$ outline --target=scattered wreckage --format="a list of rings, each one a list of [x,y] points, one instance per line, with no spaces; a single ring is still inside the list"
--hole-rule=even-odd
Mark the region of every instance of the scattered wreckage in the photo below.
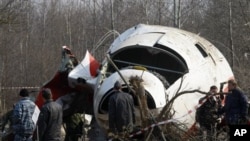
[[[156,127],[163,139],[166,125],[177,125],[187,132],[193,128],[195,124],[195,110],[199,100],[203,95],[202,91],[206,92],[212,84],[218,86],[222,83],[234,77],[230,67],[226,59],[216,47],[208,41],[196,34],[179,29],[164,26],[139,24],[127,30],[118,36],[110,46],[105,55],[106,56],[101,63],[97,62],[91,54],[87,51],[84,59],[78,63],[74,62],[75,59],[69,48],[63,46],[62,68],[55,74],[54,78],[46,83],[43,88],[47,87],[51,89],[54,94],[54,99],[61,103],[63,106],[65,116],[77,111],[92,115],[106,134],[108,130],[108,102],[110,97],[113,93],[113,84],[118,80],[122,85],[122,90],[131,94],[134,98],[136,109],[136,121],[137,125],[142,130],[137,133],[128,135],[127,137],[132,137],[143,132],[149,132]],[[36,103],[39,107],[43,104],[40,93],[36,99]]]

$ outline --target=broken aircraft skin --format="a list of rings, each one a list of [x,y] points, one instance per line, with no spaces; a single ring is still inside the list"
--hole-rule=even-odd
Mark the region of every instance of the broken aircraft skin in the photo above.
[[[97,77],[88,80],[89,76],[84,76],[79,72],[84,71],[82,67],[76,67],[78,74],[73,71],[69,74],[69,78],[73,80],[79,77],[86,79],[88,84],[92,85],[94,89],[94,101],[93,105],[95,117],[100,126],[108,130],[108,102],[110,97],[113,93],[112,89],[115,82],[118,81],[122,84],[123,90],[133,95],[130,87],[129,80],[131,76],[138,76],[143,80],[142,84],[143,84],[147,98],[147,103],[148,107],[155,117],[157,116],[165,105],[167,101],[171,99],[177,92],[196,90],[207,92],[212,84],[219,87],[220,83],[224,82],[234,77],[231,69],[226,59],[216,47],[208,41],[198,35],[179,29],[164,26],[139,24],[127,30],[115,39],[107,52],[107,56],[102,63]],[[197,105],[198,101],[203,95],[198,92],[182,95],[175,100],[172,107],[173,114],[173,118],[177,118],[182,116]],[[195,122],[195,112],[191,112],[189,115],[179,119],[179,122],[183,123],[190,128]],[[139,119],[139,108],[136,107],[137,119]],[[135,105],[138,107],[138,104],[135,99]]]
[[[108,127],[108,102],[110,97],[113,93],[113,84],[118,80],[122,85],[122,90],[129,93],[134,96],[136,109],[136,124],[141,125],[139,104],[134,95],[134,91],[129,82],[131,77],[138,77],[142,79],[143,88],[145,89],[146,101],[148,108],[154,117],[158,116],[162,109],[167,103],[172,98],[178,93],[185,91],[198,90],[207,92],[212,84],[219,87],[220,83],[224,82],[234,77],[231,69],[226,59],[216,47],[208,41],[198,35],[179,29],[164,26],[139,24],[127,30],[116,38],[108,50],[106,56],[100,66],[95,61],[93,57],[87,52],[85,57],[82,62],[77,65],[68,75],[68,84],[71,88],[66,88],[67,92],[72,92],[79,87],[78,78],[84,79],[84,87],[80,88],[85,89],[88,85],[93,90],[88,92],[88,97],[93,98],[93,103],[89,103],[80,102],[84,108],[89,107],[93,108],[93,114],[98,124],[107,131]],[[175,99],[172,106],[173,118],[184,124],[190,129],[195,122],[195,112],[188,112],[198,104],[198,100],[204,95],[200,93],[195,92],[182,95]],[[61,94],[59,90],[61,86],[56,85],[55,91],[50,82],[43,86],[49,87],[55,92],[62,96],[66,95],[65,91]],[[92,76],[93,72],[99,72]],[[73,106],[78,103],[72,102]],[[37,99],[37,103],[42,100]],[[186,116],[182,116],[188,113],[190,113]],[[94,69],[99,67],[99,70]],[[90,94],[92,91],[92,97]],[[57,98],[61,97],[57,95]]]

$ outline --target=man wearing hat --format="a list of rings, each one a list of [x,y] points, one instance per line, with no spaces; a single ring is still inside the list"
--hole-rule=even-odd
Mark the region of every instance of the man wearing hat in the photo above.
[[[134,102],[132,96],[127,93],[123,92],[122,91],[122,85],[118,82],[120,81],[116,81],[113,88],[114,88],[114,94],[110,97],[109,102],[109,130],[113,133],[119,133],[130,130],[129,127],[133,127],[133,125],[135,121],[134,106]]]
[[[14,136],[14,141],[32,141],[32,136],[35,129],[35,124],[32,119],[32,116],[35,110],[36,105],[35,104],[35,103],[31,101],[29,97],[29,93],[27,89],[21,89],[19,94],[21,98],[15,105],[13,113],[13,130],[15,137]]]

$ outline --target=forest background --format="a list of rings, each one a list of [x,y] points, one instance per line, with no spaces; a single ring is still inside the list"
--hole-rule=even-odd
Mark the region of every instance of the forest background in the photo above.
[[[198,34],[211,42],[220,50],[227,59],[241,88],[249,95],[250,91],[250,72],[249,74],[250,62],[250,0],[0,0],[0,109],[1,113],[10,108],[18,99],[18,93],[21,87],[35,87],[30,89],[35,91],[54,76],[59,67],[61,60],[61,52],[63,44],[69,46],[80,62],[83,58],[87,49],[101,62],[110,44],[117,35],[107,38],[97,50],[93,51],[96,47],[99,40],[109,31],[114,30],[120,33],[131,27],[141,23],[145,24],[171,26],[189,31]],[[35,98],[36,91],[32,95]]]

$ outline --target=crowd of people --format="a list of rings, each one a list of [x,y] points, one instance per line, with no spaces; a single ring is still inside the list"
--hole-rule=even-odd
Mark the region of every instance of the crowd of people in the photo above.
[[[203,97],[199,100],[199,104],[201,104],[201,106],[197,109],[196,114],[196,122],[198,122],[200,126],[200,129],[205,140],[213,141],[215,130],[219,130],[222,127],[229,127],[233,125],[249,125],[248,112],[249,105],[247,95],[241,90],[236,81],[232,79],[227,82],[228,86],[228,92],[226,93],[218,92],[218,88],[215,86],[211,86],[209,91],[207,95]]]
[[[52,91],[48,88],[43,88],[41,92],[42,98],[44,103],[40,109],[37,106],[29,97],[29,91],[26,89],[21,89],[19,93],[20,99],[13,107],[13,109],[8,112],[2,119],[2,133],[6,132],[5,127],[8,123],[9,127],[9,131],[8,132],[12,134],[1,140],[12,141],[30,141],[34,140],[45,141],[61,141],[63,140],[61,132],[62,127],[64,127],[66,135],[65,136],[64,141],[77,141],[81,137],[83,130],[82,131],[83,125],[83,121],[81,116],[81,113],[77,112],[72,112],[71,114],[67,114],[67,116],[63,115],[63,107],[62,103],[59,103],[53,100],[53,96]],[[79,63],[75,56],[73,55],[71,51],[67,46],[62,46],[62,62],[59,71],[61,73],[65,72],[68,73]]]
[[[83,131],[80,129],[83,127],[82,118],[77,116],[78,120],[76,121],[74,117],[80,113],[75,113],[69,117],[71,121],[69,124],[68,119],[63,119],[63,114],[62,105],[58,104],[57,102],[53,101],[53,94],[49,88],[46,88],[41,91],[44,103],[40,110],[37,111],[34,109],[38,108],[34,102],[29,99],[29,93],[27,89],[21,89],[19,94],[20,100],[14,105],[12,110],[11,110],[3,117],[2,121],[2,132],[5,132],[5,128],[8,123],[9,128],[8,132],[12,133],[12,134],[1,139],[4,141],[30,141],[34,140],[45,141],[61,141],[63,140],[61,132],[61,128],[64,123],[66,126],[66,137],[63,141],[76,141],[80,138],[82,133],[77,132],[77,136],[75,130]],[[72,124],[76,124],[72,128]],[[73,128],[77,125],[77,129]],[[35,114],[38,114],[36,118]]]
[[[215,133],[217,129],[224,127],[228,127],[232,125],[244,125],[249,124],[248,113],[248,107],[249,107],[247,95],[240,89],[236,81],[232,79],[227,82],[228,86],[228,92],[219,92],[216,85],[211,86],[209,92],[203,97],[199,101],[199,105],[202,105],[197,109],[195,118],[197,123],[199,123],[203,139],[212,141],[214,138],[213,134]],[[132,129],[128,130],[128,128],[133,126],[135,122],[134,117],[134,111],[133,98],[128,93],[122,92],[121,86],[119,82],[117,81],[114,86],[115,93],[111,97],[109,101],[109,132],[111,137],[113,133],[120,135],[125,132],[132,132]]]
[[[42,95],[44,103],[40,110],[39,116],[35,120],[34,116],[36,104],[29,99],[29,93],[26,89],[22,89],[19,94],[21,98],[13,107],[13,109],[4,118],[7,123],[8,119],[14,135],[14,141],[31,141],[35,138],[41,141],[61,141],[61,127],[64,120],[69,122],[65,122],[66,126],[66,136],[65,141],[71,141],[78,140],[82,133],[82,123],[80,114],[76,113],[72,115],[63,118],[63,113],[62,106],[53,100],[53,95],[50,89],[46,88],[42,90]],[[205,140],[213,140],[211,135],[214,129],[218,129],[219,125],[232,125],[249,124],[248,113],[248,101],[247,97],[244,93],[238,86],[236,80],[228,80],[228,93],[223,93],[224,96],[220,93],[215,85],[210,87],[209,92],[199,100],[200,107],[196,110],[196,122],[199,123],[202,134]],[[108,113],[109,121],[109,138],[113,134],[121,135],[124,133],[130,133],[134,130],[135,120],[134,100],[131,95],[122,91],[122,85],[117,81],[116,81],[113,88],[115,93],[109,98],[109,109]],[[3,132],[5,130],[3,125],[2,130]]]
[[[2,128],[2,132],[5,130],[5,126],[8,121],[13,134],[13,138],[9,138],[5,140],[22,141],[30,141],[34,140],[45,141],[62,141],[61,128],[64,123],[65,127],[66,135],[63,141],[76,141],[82,136],[83,132],[83,123],[82,118],[80,113],[76,113],[63,117],[63,111],[62,106],[53,100],[53,94],[49,88],[44,88],[41,92],[44,103],[42,107],[40,108],[39,115],[36,120],[34,117],[36,106],[34,102],[29,99],[29,93],[27,89],[22,89],[19,94],[21,99],[13,106],[13,110],[9,111],[4,118],[5,123]],[[131,132],[135,119],[134,106],[134,102],[132,96],[124,92],[120,89],[122,88],[121,84],[117,81],[114,85],[114,95],[110,98],[109,105],[109,124],[110,130],[114,133],[122,133],[125,131]],[[127,129],[129,124],[130,129]]]

